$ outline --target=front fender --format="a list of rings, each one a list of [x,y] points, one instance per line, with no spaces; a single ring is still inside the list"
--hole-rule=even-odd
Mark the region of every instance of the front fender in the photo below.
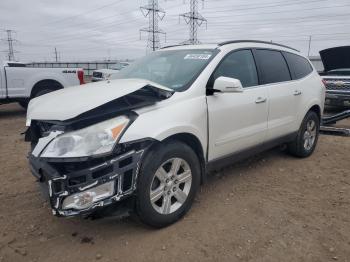
[[[171,136],[182,133],[186,133],[194,135],[201,143],[204,154],[206,154],[207,142],[207,114],[205,97],[198,97],[196,98],[190,99],[183,101],[174,101],[171,99],[159,103],[152,108],[152,109],[145,112],[136,112],[139,113],[138,118],[134,121],[126,131],[120,141],[120,143],[128,142],[145,138],[152,138],[159,141],[162,141]]]

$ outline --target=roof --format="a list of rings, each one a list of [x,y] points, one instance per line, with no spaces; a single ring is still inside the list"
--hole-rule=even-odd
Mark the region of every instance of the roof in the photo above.
[[[230,41],[227,41],[216,44],[205,44],[195,45],[181,44],[169,46],[166,46],[160,49],[168,49],[172,48],[177,49],[213,49],[226,45],[231,44],[250,43],[266,44],[269,45],[277,46],[293,50],[293,51],[300,52],[300,51],[291,47],[284,45],[276,43],[264,41],[256,40],[234,40]]]

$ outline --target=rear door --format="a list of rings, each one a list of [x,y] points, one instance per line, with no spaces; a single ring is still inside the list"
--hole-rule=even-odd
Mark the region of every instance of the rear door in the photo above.
[[[268,92],[266,87],[258,85],[258,76],[253,55],[251,49],[244,49],[231,52],[221,62],[214,72],[209,81],[207,88],[213,88],[214,80],[221,76],[229,77],[239,79],[244,87],[244,91],[239,93],[217,93],[207,96],[209,125],[209,146],[208,161],[213,160],[254,146],[264,142],[266,136],[268,107]]]
[[[31,77],[30,72],[31,71],[24,67],[4,67],[5,73],[6,71],[7,85],[7,91],[8,97],[12,98],[13,97],[24,97],[25,95],[25,80],[29,81]]]
[[[281,52],[277,50],[263,49],[255,49],[254,53],[257,63],[260,81],[260,84],[268,88],[269,96],[268,123],[267,140],[271,140],[291,133],[295,125],[297,113],[296,108],[298,97],[302,94],[295,83],[292,83],[292,79],[289,68],[285,59]]]

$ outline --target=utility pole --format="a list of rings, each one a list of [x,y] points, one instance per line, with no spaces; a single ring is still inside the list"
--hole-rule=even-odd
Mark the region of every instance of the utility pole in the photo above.
[[[148,34],[148,39],[147,46],[150,50],[154,51],[160,48],[160,41],[159,34],[167,35],[164,31],[159,28],[158,24],[159,20],[163,20],[163,19],[165,15],[165,11],[159,7],[158,2],[158,0],[148,0],[148,5],[140,7],[141,11],[144,16],[149,18],[149,23],[148,27],[140,29],[140,39],[141,37],[141,33],[143,32],[147,32]]]
[[[7,38],[5,39],[1,39],[6,42],[7,42],[8,48],[8,50],[7,51],[3,51],[7,53],[7,57],[8,61],[13,61],[15,60],[15,56],[14,54],[18,51],[15,51],[13,46],[14,42],[18,42],[17,41],[16,39],[13,39],[13,35],[11,35],[15,32],[12,30],[5,30],[6,34],[7,34]]]
[[[185,14],[180,14],[180,17],[183,17],[186,23],[189,24],[190,29],[189,30],[189,40],[188,40],[183,43],[192,44],[199,44],[200,42],[197,37],[197,33],[198,29],[203,23],[207,23],[207,19],[204,18],[198,11],[198,1],[200,0],[190,0],[190,12],[184,13]],[[201,0],[199,1],[203,1],[205,0]]]
[[[58,54],[56,46],[55,48],[55,52],[54,50],[55,54],[55,61],[58,62]]]
[[[311,47],[312,37],[310,34],[309,39],[308,52],[308,59],[310,57]]]

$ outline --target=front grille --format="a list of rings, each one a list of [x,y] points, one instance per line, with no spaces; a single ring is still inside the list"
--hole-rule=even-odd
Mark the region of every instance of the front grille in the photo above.
[[[93,77],[100,78],[102,78],[103,74],[100,72],[93,72]]]
[[[326,88],[329,90],[350,90],[350,79],[330,79],[324,78],[324,79],[326,82]]]

